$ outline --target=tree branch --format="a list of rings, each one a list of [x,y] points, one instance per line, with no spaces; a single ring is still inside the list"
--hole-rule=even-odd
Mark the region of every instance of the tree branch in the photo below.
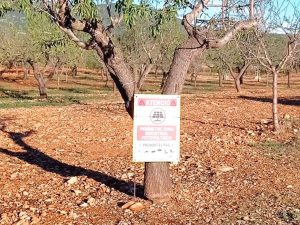
[[[200,14],[203,10],[206,5],[208,4],[209,0],[200,0],[196,2],[194,7],[193,7],[192,11],[186,14],[183,19],[183,24],[185,28],[189,35],[191,35],[193,34],[193,30],[194,28],[193,24],[196,20],[196,19]]]
[[[239,31],[244,29],[248,29],[257,25],[257,20],[245,20],[247,21],[242,21],[235,24],[225,35],[225,36],[219,39],[212,40],[208,40],[207,47],[208,48],[218,48],[223,46],[229,42]]]

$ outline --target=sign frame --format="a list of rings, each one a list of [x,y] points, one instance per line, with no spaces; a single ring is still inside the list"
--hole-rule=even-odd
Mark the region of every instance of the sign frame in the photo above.
[[[175,163],[179,162],[180,154],[180,95],[170,95],[148,94],[134,94],[134,109],[133,132],[133,162],[171,162]]]

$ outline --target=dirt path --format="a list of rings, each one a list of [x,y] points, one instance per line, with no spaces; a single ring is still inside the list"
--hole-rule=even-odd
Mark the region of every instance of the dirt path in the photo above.
[[[29,109],[10,109],[0,110],[0,123],[3,130],[0,134],[0,224],[146,224],[300,224],[300,154],[299,149],[300,117],[299,96],[288,93],[279,108],[284,129],[280,135],[272,134],[270,126],[271,104],[261,95],[248,92],[242,99],[229,92],[221,95],[191,95],[183,96],[182,104],[181,159],[180,164],[171,166],[174,185],[174,197],[171,202],[163,205],[152,205],[141,198],[137,199],[145,205],[145,209],[136,214],[119,206],[133,198],[133,181],[137,182],[137,192],[141,193],[143,177],[143,164],[131,163],[132,123],[120,103],[108,104],[104,102],[96,105],[76,105],[61,107],[36,107]],[[273,150],[266,149],[273,146]]]

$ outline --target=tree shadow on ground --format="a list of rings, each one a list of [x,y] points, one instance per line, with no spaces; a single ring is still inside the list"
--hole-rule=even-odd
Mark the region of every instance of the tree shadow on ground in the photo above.
[[[5,154],[9,156],[15,157],[28,163],[39,167],[48,172],[55,173],[60,175],[64,177],[79,176],[85,176],[89,178],[93,179],[98,182],[102,183],[109,187],[133,197],[133,183],[118,179],[109,175],[96,171],[77,166],[70,165],[59,161],[49,156],[38,149],[32,147],[24,142],[24,138],[29,136],[35,132],[33,131],[29,131],[22,133],[4,131],[4,129],[0,129],[5,133],[8,134],[9,138],[11,139],[25,151],[23,152],[14,152],[4,148],[0,148],[0,153]],[[136,197],[144,198],[143,195],[143,186],[137,183],[136,188]]]
[[[284,105],[296,106],[300,106],[300,96],[296,96],[288,99],[286,98],[282,98],[278,99],[278,103]],[[268,97],[262,97],[244,96],[239,96],[239,98],[248,100],[253,101],[266,102],[271,103],[273,102],[272,98]]]

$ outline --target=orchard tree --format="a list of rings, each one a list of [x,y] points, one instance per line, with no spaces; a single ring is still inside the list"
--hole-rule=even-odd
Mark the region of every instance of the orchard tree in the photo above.
[[[10,67],[14,64],[21,62],[24,66],[25,79],[29,69],[27,65],[31,67],[38,85],[40,97],[47,98],[47,84],[49,80],[51,80],[58,70],[63,64],[70,67],[75,65],[78,63],[80,55],[80,50],[62,34],[56,25],[52,24],[44,14],[36,13],[29,17],[25,17],[19,13],[9,13],[3,17],[3,22],[1,22],[1,26],[3,33],[0,34],[2,41],[0,44],[0,58],[2,63],[5,64],[6,68]],[[16,22],[13,21],[14,16],[18,21]]]
[[[241,0],[231,3],[241,9],[240,4],[248,6],[243,8],[249,10],[242,11],[243,17],[241,17],[226,26],[226,31],[220,34],[221,25],[216,25],[213,21],[220,21],[221,13],[214,14],[215,10],[210,11],[210,0],[201,0],[192,2],[179,0],[158,2],[161,7],[156,9],[145,1],[141,1],[137,5],[131,0],[118,0],[114,3],[119,16],[113,16],[112,11],[112,3],[110,0],[106,1],[109,18],[109,23],[101,19],[101,15],[98,12],[96,2],[92,0],[73,1],[65,0],[20,0],[17,2],[22,4],[21,8],[27,12],[31,8],[44,11],[55,24],[73,41],[80,47],[89,50],[95,50],[102,61],[103,61],[116,85],[124,101],[127,112],[133,118],[133,104],[136,87],[134,76],[129,66],[126,62],[122,52],[113,38],[113,34],[115,29],[118,25],[122,21],[129,26],[134,27],[136,20],[139,16],[147,18],[152,22],[152,26],[153,36],[159,33],[163,23],[171,20],[177,17],[177,12],[185,12],[181,20],[184,29],[188,37],[175,49],[170,67],[162,90],[162,94],[179,94],[182,90],[186,75],[191,62],[195,57],[200,56],[208,49],[222,47],[230,41],[240,30],[250,28],[256,25],[257,23],[253,16],[253,8],[254,0]],[[145,165],[144,188],[144,196],[153,201],[166,201],[170,199],[172,195],[172,185],[169,168],[169,164],[164,162],[147,162]],[[88,39],[81,38],[79,34],[83,32],[88,35]],[[209,15],[210,19],[205,21],[201,19],[204,15]]]
[[[273,94],[272,103],[272,114],[274,129],[275,131],[279,131],[280,127],[279,128],[278,101],[278,75],[292,60],[299,52],[300,40],[300,3],[292,0],[282,1],[275,0],[271,1],[262,1],[263,4],[257,6],[257,10],[260,12],[259,25],[254,31],[253,34],[254,38],[251,44],[247,42],[243,45],[248,46],[248,50],[254,60],[255,58],[268,72],[272,74],[273,79],[272,96]]]

